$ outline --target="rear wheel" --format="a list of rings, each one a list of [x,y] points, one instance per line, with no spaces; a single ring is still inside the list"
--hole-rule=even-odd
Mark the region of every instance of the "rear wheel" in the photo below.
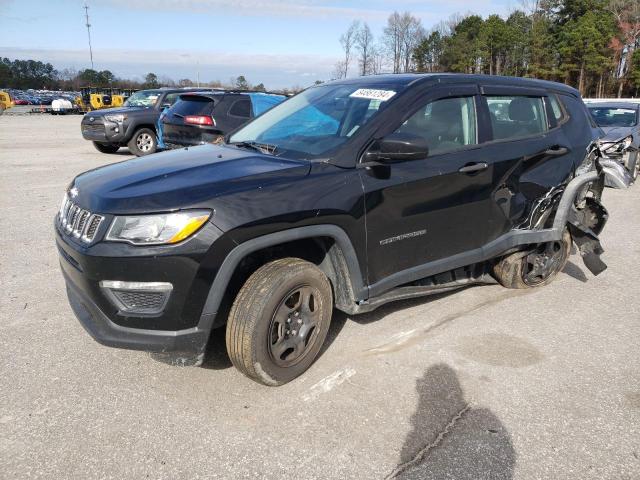
[[[117,145],[115,145],[107,143],[93,142],[94,147],[101,153],[110,154],[116,153],[119,149],[120,147]]]
[[[137,156],[142,156],[154,153],[157,148],[157,140],[155,132],[148,128],[141,128],[135,132],[132,138],[128,143],[128,147],[131,152]]]
[[[244,374],[253,380],[266,385],[276,386],[289,382],[307,370],[316,358],[325,340],[331,319],[333,304],[331,285],[323,272],[310,262],[294,258],[284,258],[267,263],[250,276],[239,292],[231,309],[226,329],[226,345],[232,363]]]
[[[505,287],[519,289],[538,287],[550,283],[565,266],[568,260],[572,241],[569,231],[565,230],[562,239],[558,241],[542,243],[524,252],[518,252],[505,256],[494,266],[493,273],[497,280]]]

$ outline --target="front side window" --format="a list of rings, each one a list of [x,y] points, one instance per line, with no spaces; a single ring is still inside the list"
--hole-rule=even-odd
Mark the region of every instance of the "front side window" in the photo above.
[[[589,111],[599,127],[632,127],[638,124],[638,120],[637,110],[634,108],[625,108],[601,106],[590,106]]]
[[[465,146],[477,144],[475,103],[473,97],[458,97],[442,99],[427,103],[401,125],[396,132],[420,136],[426,140],[429,148],[429,155],[440,154],[457,150]]]
[[[494,140],[502,140],[542,134],[548,130],[548,128],[543,101],[541,97],[518,96],[485,96],[490,114]]]
[[[325,155],[359,134],[363,126],[379,114],[402,87],[390,86],[371,88],[362,88],[356,85],[327,85],[310,88],[274,107],[248,124],[230,137],[229,143],[255,142],[269,145],[274,148],[277,154],[285,154],[294,158],[303,158],[308,159]]]

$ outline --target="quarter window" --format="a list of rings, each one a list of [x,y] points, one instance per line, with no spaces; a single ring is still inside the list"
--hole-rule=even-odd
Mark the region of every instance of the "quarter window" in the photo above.
[[[550,105],[552,109],[554,117],[557,123],[560,123],[562,120],[564,115],[563,114],[561,107],[557,98],[555,95],[549,95],[549,99]]]
[[[233,103],[229,110],[229,115],[240,117],[249,118],[251,115],[251,104],[250,100],[246,100],[242,99],[244,100],[239,100]]]
[[[477,137],[475,103],[473,97],[457,97],[438,100],[428,103],[405,121],[397,131],[399,133],[407,133],[423,137],[428,143],[430,155],[446,153],[457,150],[465,146],[477,144]]]
[[[543,101],[541,97],[515,96],[487,96],[486,98],[489,108],[494,140],[500,140],[523,137],[541,134],[548,130]]]

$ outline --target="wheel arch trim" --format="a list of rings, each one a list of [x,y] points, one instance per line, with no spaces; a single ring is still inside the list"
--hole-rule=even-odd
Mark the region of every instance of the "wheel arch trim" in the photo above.
[[[355,249],[346,232],[341,228],[335,225],[321,224],[290,229],[276,232],[251,239],[240,244],[231,250],[220,267],[209,290],[198,325],[199,329],[210,330],[214,322],[232,276],[240,262],[248,255],[262,249],[297,240],[327,237],[333,239],[340,248],[346,262],[352,291],[355,296],[354,302],[368,297],[368,289],[365,285]]]

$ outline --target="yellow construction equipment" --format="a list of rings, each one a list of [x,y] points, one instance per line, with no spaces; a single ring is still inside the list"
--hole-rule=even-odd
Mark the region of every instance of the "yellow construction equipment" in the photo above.
[[[77,97],[75,102],[81,112],[85,112],[107,108],[119,107],[123,105],[126,100],[135,90],[131,89],[110,88],[90,87],[83,87],[80,89],[81,95]]]
[[[6,109],[12,108],[14,105],[14,103],[8,93],[3,91],[0,91],[0,115],[2,115]]]

